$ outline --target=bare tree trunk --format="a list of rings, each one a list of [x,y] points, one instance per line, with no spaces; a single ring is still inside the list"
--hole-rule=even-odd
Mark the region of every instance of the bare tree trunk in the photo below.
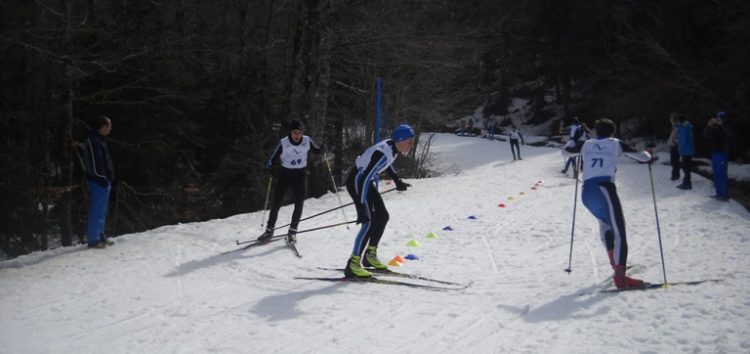
[[[64,110],[62,115],[63,137],[62,141],[63,147],[63,154],[61,164],[61,175],[64,188],[61,199],[61,218],[60,222],[61,232],[61,242],[62,246],[72,246],[72,198],[71,194],[73,183],[73,167],[74,163],[73,156],[74,152],[72,131],[73,129],[73,105],[74,91],[73,74],[70,59],[67,58],[65,68],[65,95]],[[63,24],[65,27],[65,40],[64,44],[67,53],[71,53],[70,23],[70,19],[72,15],[72,5],[70,1],[65,4],[66,13]]]
[[[325,126],[329,87],[330,73],[330,59],[331,41],[325,29],[326,14],[331,10],[328,0],[304,0],[300,7],[300,17],[295,36],[294,60],[293,67],[290,98],[290,105],[291,111],[306,118],[311,129],[310,133],[314,136],[320,136]]]

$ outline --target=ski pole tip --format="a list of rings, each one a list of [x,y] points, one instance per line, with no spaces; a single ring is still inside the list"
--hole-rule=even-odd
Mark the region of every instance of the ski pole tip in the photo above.
[[[569,274],[572,272],[572,269],[568,268],[567,268],[563,270]]]

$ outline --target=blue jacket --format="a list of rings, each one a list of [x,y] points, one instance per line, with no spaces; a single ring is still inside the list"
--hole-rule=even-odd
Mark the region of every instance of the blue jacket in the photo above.
[[[693,126],[690,122],[686,121],[678,126],[678,151],[681,156],[688,156],[692,157],[695,153],[693,131]]]

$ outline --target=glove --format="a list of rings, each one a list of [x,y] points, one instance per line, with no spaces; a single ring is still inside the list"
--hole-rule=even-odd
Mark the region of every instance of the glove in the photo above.
[[[406,191],[408,186],[409,188],[411,185],[402,181],[403,180],[397,179],[395,182],[397,191]]]
[[[264,169],[265,170],[267,174],[271,175],[273,174],[273,170],[272,165],[268,164],[270,165],[266,165]]]
[[[361,205],[357,205],[357,220],[354,222],[357,224],[362,224],[367,223],[370,221],[365,209],[366,207]]]

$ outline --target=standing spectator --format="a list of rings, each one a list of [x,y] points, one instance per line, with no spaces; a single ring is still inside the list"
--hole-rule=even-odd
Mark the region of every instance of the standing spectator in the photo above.
[[[671,180],[674,181],[678,180],[680,176],[680,156],[678,146],[678,137],[679,125],[677,121],[677,113],[670,113],[671,132],[668,139],[668,144],[670,148],[670,164],[672,167],[671,176]]]
[[[703,135],[710,145],[713,177],[716,194],[711,197],[721,201],[729,201],[728,180],[728,161],[732,136],[725,123],[726,117],[726,112],[718,112],[716,116],[710,119],[707,126],[704,131]]]
[[[628,253],[628,247],[623,209],[619,199],[614,181],[619,157],[623,155],[640,162],[651,162],[651,155],[644,151],[637,151],[628,145],[614,137],[615,131],[615,124],[610,119],[600,119],[595,124],[596,138],[582,143],[570,141],[566,144],[563,154],[568,156],[580,154],[586,167],[583,173],[583,185],[581,198],[584,205],[599,221],[600,236],[606,249],[614,273],[613,282],[618,289],[644,287],[644,281],[626,276]]]
[[[463,136],[466,132],[466,121],[463,119],[461,119],[457,122],[459,123],[459,127],[454,133],[459,136]]]
[[[511,125],[511,129],[508,134],[510,145],[511,150],[513,155],[514,161],[516,160],[516,149],[518,153],[518,160],[522,160],[521,156],[519,144],[519,138],[522,145],[525,145],[524,139],[520,131],[516,127],[515,125]],[[515,150],[513,149],[515,145]]]
[[[688,190],[692,189],[691,178],[691,174],[690,170],[692,165],[692,159],[695,151],[694,146],[693,125],[685,119],[685,115],[677,115],[678,129],[678,148],[684,176],[682,184],[676,187],[681,189]]]
[[[113,245],[113,241],[107,239],[104,232],[111,188],[115,177],[113,164],[106,141],[106,136],[110,134],[112,127],[112,123],[109,117],[102,115],[92,120],[88,138],[84,142],[84,168],[91,200],[88,214],[87,227],[87,247],[100,249]]]
[[[492,117],[488,119],[488,137],[490,140],[494,140],[494,136],[496,127],[496,121],[494,117]]]
[[[286,239],[290,246],[295,244],[297,229],[301,216],[307,191],[307,182],[308,176],[307,163],[309,151],[320,153],[321,149],[314,143],[312,139],[304,134],[304,127],[302,122],[298,120],[292,120],[289,124],[289,135],[281,139],[266,163],[266,170],[271,174],[273,162],[277,157],[280,161],[281,167],[279,172],[265,232],[257,240],[261,242],[267,241],[272,237],[280,208],[286,191],[291,188],[294,195],[294,208]]]

